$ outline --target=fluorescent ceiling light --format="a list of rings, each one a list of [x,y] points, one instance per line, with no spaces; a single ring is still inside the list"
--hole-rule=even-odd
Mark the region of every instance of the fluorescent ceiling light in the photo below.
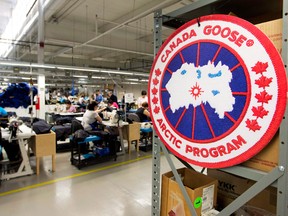
[[[104,77],[97,76],[93,76],[90,78],[95,79],[104,79]]]
[[[135,79],[131,78],[127,78],[125,80],[130,81],[134,81],[138,82],[136,81],[141,82],[148,82],[148,80],[146,79]]]
[[[100,72],[102,72],[106,73],[104,72],[109,73],[116,74],[131,75],[132,73],[132,72],[118,71],[114,70],[116,71],[110,70],[100,70]]]
[[[18,73],[22,74],[33,75],[38,75],[38,73],[36,73],[25,71],[21,71]]]
[[[142,73],[134,72],[133,75],[137,76],[141,76],[148,77],[151,75],[148,73]]]
[[[11,79],[17,79],[21,77],[13,76],[9,76],[6,78]]]
[[[83,84],[87,83],[87,81],[81,80],[79,80],[78,83],[85,83]]]
[[[73,75],[73,77],[82,78],[88,78],[88,76],[86,75]]]
[[[29,79],[36,80],[36,78],[23,77],[21,77],[21,79],[26,80],[31,80]]]
[[[68,70],[79,71],[94,72],[100,72],[100,71],[99,69],[95,69],[85,68],[74,67],[70,66],[72,67],[60,66],[56,66],[57,69],[62,70]]]
[[[90,87],[94,87],[97,88],[102,86],[98,85],[89,84],[84,86]]]
[[[134,79],[130,78],[132,79],[128,78],[124,80],[131,81],[140,81],[138,79]]]
[[[139,85],[139,83],[133,82],[122,82],[122,84],[126,84]]]

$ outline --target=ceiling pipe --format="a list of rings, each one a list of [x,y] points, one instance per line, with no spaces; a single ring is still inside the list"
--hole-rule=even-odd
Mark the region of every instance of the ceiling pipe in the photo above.
[[[147,9],[135,16],[127,20],[108,30],[93,38],[85,42],[80,45],[81,46],[85,45],[102,37],[130,23],[131,22],[135,21],[152,13],[158,9],[167,7],[176,3],[180,1],[178,0],[168,0],[164,1],[159,1],[162,2],[152,7],[145,5],[145,6],[149,8]],[[130,14],[134,14],[135,12],[136,11],[132,11],[131,13],[126,15],[126,16],[130,16]],[[152,2],[152,3],[153,4],[155,1]],[[140,9],[139,9],[137,10],[142,10]],[[76,45],[75,48],[77,47]]]
[[[130,23],[148,15],[160,8],[164,8],[172,5],[180,1],[181,0],[168,0],[164,1],[160,1],[160,3],[156,5],[153,4],[155,4],[154,2],[156,1],[152,1],[152,3],[147,4],[143,10],[143,12],[137,13],[139,14],[125,21],[106,31],[83,43],[75,45],[74,48],[84,46],[116,30]],[[125,16],[125,17],[133,15],[136,12],[134,11],[130,13],[126,15]],[[152,4],[155,6],[150,6],[148,5]],[[121,18],[120,18],[116,20],[121,20]],[[140,10],[142,9],[137,9]],[[61,54],[63,53],[58,53]]]
[[[115,51],[141,55],[147,56],[154,57],[154,54],[152,53],[142,52],[130,50],[117,48],[109,47],[100,45],[96,45],[88,44],[82,45],[82,44],[69,41],[66,41],[54,39],[47,39],[46,41],[51,44],[65,44],[71,48],[69,49],[70,48],[64,49],[66,48],[59,50],[56,54],[54,53],[53,55],[49,56],[46,57],[45,60],[48,60],[54,57],[56,57],[70,50],[72,50],[74,45],[77,47],[78,46],[83,46],[87,47],[96,48],[107,50]]]

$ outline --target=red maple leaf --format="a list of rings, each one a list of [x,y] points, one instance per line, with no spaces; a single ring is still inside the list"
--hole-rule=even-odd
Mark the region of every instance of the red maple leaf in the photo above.
[[[153,104],[157,104],[158,102],[158,98],[154,96],[152,100]]]
[[[161,74],[161,73],[160,69],[156,69],[155,71],[155,75],[158,76],[162,75]]]
[[[161,109],[157,106],[155,106],[154,111],[154,113],[158,114],[160,110]]]
[[[261,88],[269,87],[269,85],[272,81],[272,78],[268,78],[264,76],[262,76],[257,80],[255,81],[255,85],[256,84]]]
[[[155,95],[157,94],[158,90],[154,87],[152,90],[152,94]]]
[[[255,98],[258,99],[258,102],[263,103],[268,103],[268,101],[272,99],[272,95],[269,95],[266,91],[262,91],[260,94],[256,94]]]
[[[257,106],[259,107],[254,107],[252,108],[253,114],[253,116],[260,117],[258,118],[263,118],[265,116],[270,112],[266,110],[265,110],[263,106]]]
[[[268,62],[265,63],[261,62],[258,61],[255,65],[255,66],[252,67],[252,71],[256,72],[256,74],[262,73],[267,71],[266,70],[268,66]]]
[[[156,85],[159,83],[159,80],[156,78],[153,79],[153,84]]]
[[[250,129],[248,130],[253,130],[255,133],[256,130],[260,130],[262,128],[257,124],[259,123],[255,120],[251,120],[247,119],[245,123],[246,123],[246,127]]]

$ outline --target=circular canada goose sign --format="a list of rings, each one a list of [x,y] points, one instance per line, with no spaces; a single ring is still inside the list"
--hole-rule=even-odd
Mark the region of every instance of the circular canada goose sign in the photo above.
[[[158,52],[152,67],[149,80],[149,101],[153,125],[160,139],[173,154],[190,163],[204,167],[217,168],[232,166],[245,161],[255,155],[267,145],[279,128],[286,106],[286,74],[282,60],[278,52],[268,37],[252,24],[237,17],[225,15],[209,15],[193,20],[179,28],[167,39]]]

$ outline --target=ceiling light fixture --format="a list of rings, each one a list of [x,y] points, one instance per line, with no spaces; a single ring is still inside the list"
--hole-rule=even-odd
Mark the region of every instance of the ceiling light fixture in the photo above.
[[[23,77],[21,77],[21,79],[26,80],[31,80],[29,79],[36,80],[36,78]],[[20,78],[20,77],[19,76],[19,78]]]
[[[9,78],[14,79],[19,79],[21,77],[13,76],[9,76],[6,78],[11,79]]]
[[[80,78],[88,78],[88,76],[86,75],[73,75],[73,77]]]
[[[120,71],[118,71],[114,70],[116,71],[110,70],[100,70],[100,72],[107,73],[117,74],[128,75],[132,75],[132,72]]]
[[[72,67],[66,66],[56,66],[57,69],[62,70],[68,70],[79,71],[94,72],[100,72],[100,70],[98,69],[92,69],[83,67],[83,68],[78,67],[74,67],[70,66]]]
[[[97,76],[93,76],[90,78],[95,79],[104,79],[104,77]]]
[[[124,80],[131,81],[140,81],[138,79],[134,79],[130,78],[132,79],[128,78]]]

